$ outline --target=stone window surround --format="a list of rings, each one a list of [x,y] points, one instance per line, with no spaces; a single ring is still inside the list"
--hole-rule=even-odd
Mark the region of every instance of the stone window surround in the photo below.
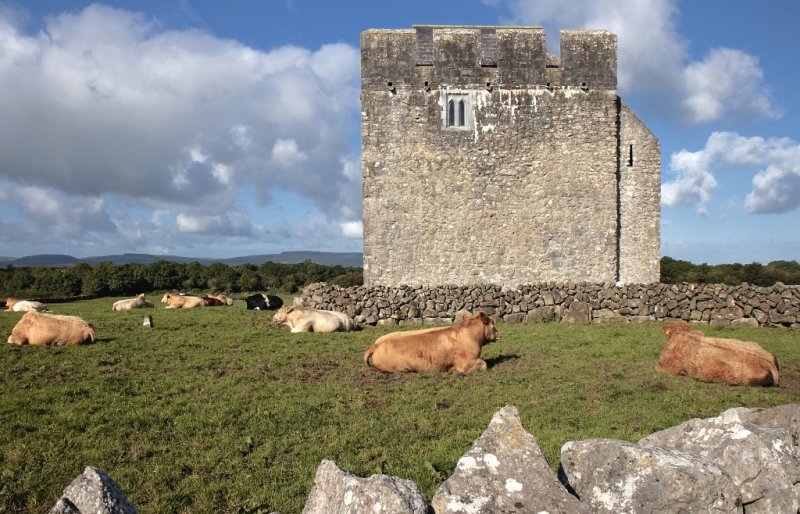
[[[472,130],[474,123],[474,115],[471,107],[472,103],[470,92],[457,90],[455,91],[442,91],[440,96],[441,116],[441,128],[444,130]],[[464,103],[464,121],[463,125],[459,125],[460,118],[459,105],[460,101]],[[454,120],[449,120],[449,105],[452,100],[454,103]]]

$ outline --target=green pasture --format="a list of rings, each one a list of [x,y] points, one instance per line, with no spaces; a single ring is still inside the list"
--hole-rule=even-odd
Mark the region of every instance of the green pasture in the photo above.
[[[536,437],[553,469],[557,469],[561,445],[567,441],[599,437],[633,441],[693,417],[709,417],[735,406],[766,407],[800,400],[800,331],[777,328],[704,327],[709,334],[755,341],[776,354],[783,372],[779,388],[736,387],[702,383],[655,372],[654,365],[665,340],[659,324],[620,324],[577,326],[553,323],[537,325],[499,324],[500,340],[484,348],[489,370],[465,376],[441,373],[386,375],[364,367],[363,352],[377,337],[397,327],[369,328],[352,333],[293,334],[270,325],[271,313],[246,310],[243,301],[229,307],[166,311],[153,293],[156,308],[112,313],[113,298],[50,305],[53,313],[79,315],[96,326],[98,343],[66,348],[0,346],[0,513],[46,512],[60,496],[62,489],[89,464],[107,472],[142,512],[213,513],[301,512],[321,459],[330,459],[358,477],[381,473],[414,480],[429,499],[500,408],[510,403],[519,409],[525,429]],[[0,312],[0,336],[5,340],[22,313]],[[141,326],[146,314],[153,316],[154,328]]]

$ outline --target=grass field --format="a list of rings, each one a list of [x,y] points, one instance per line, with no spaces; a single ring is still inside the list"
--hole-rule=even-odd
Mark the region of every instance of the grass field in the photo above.
[[[734,406],[765,407],[800,401],[800,332],[790,329],[705,327],[707,334],[757,341],[777,356],[782,370],[780,387],[752,388],[707,384],[655,372],[654,365],[665,340],[659,324],[593,325],[588,326],[499,324],[501,339],[483,349],[490,370],[465,376],[450,374],[385,375],[366,368],[361,357],[366,347],[392,327],[369,328],[353,333],[295,334],[269,327],[270,313],[246,310],[242,301],[233,306],[187,310],[148,309],[126,312],[111,312],[113,298],[50,305],[54,313],[80,315],[96,326],[97,344],[65,348],[0,346],[0,512],[46,512],[59,497],[63,488],[89,464],[108,472],[141,512],[300,512],[321,459],[330,459],[358,477],[381,473],[414,480],[429,499],[499,408],[510,403],[519,409],[525,429],[536,437],[553,468],[557,468],[560,448],[565,441],[597,437],[635,440],[693,417],[708,417]],[[0,337],[6,338],[21,314],[0,312]],[[145,314],[153,315],[155,328],[141,326]]]

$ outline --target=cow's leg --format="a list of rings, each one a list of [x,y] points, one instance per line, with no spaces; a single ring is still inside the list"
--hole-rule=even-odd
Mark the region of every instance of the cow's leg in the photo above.
[[[313,325],[310,321],[306,321],[294,325],[291,330],[291,332],[313,332]]]
[[[483,360],[478,358],[472,359],[467,358],[463,359],[459,359],[454,362],[453,369],[459,372],[464,373],[468,373],[474,371],[485,371],[487,368],[487,363]]]

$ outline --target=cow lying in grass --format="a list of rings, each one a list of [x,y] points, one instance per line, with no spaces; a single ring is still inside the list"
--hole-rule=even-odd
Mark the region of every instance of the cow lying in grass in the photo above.
[[[80,317],[49,314],[30,311],[21,318],[14,327],[7,341],[10,344],[21,345],[28,344],[38,346],[50,345],[55,346],[75,345],[85,343],[93,343],[96,339],[95,331],[92,326]]]
[[[227,306],[232,306],[234,303],[234,299],[221,294],[217,295],[206,295],[207,298],[212,298],[220,301],[222,305]]]
[[[497,340],[499,336],[494,321],[483,312],[479,312],[472,316],[466,317],[460,323],[451,326],[389,333],[379,338],[367,349],[364,358],[366,364],[380,371],[389,372],[456,371],[462,373],[487,369],[487,363],[479,357],[484,345]]]
[[[6,300],[6,310],[10,312],[31,312],[29,311],[43,312],[48,310],[46,305],[41,302],[30,300],[20,300],[9,296]]]
[[[141,308],[152,308],[153,304],[145,299],[145,295],[146,294],[142,293],[131,299],[126,299],[117,301],[113,303],[112,307],[112,311],[123,311]]]
[[[292,332],[315,332],[328,333],[338,331],[350,331],[353,327],[352,320],[345,314],[340,312],[321,310],[297,306],[289,306],[283,305],[276,313],[272,320],[289,327]]]
[[[244,298],[247,310],[276,310],[284,305],[283,301],[280,297],[273,295],[267,295],[259,293]]]
[[[687,322],[679,321],[663,329],[669,339],[660,354],[656,370],[681,376],[686,375],[704,382],[722,382],[732,385],[755,385],[770,386],[779,384],[779,370],[776,357],[756,343],[722,338],[706,337],[700,330],[692,330]]]
[[[206,305],[202,297],[183,295],[168,292],[161,298],[161,303],[166,304],[166,309],[185,309],[197,307],[202,307]]]
[[[206,295],[205,294],[202,298],[203,302],[204,302],[205,306],[222,306],[226,304],[220,299],[214,296]]]

